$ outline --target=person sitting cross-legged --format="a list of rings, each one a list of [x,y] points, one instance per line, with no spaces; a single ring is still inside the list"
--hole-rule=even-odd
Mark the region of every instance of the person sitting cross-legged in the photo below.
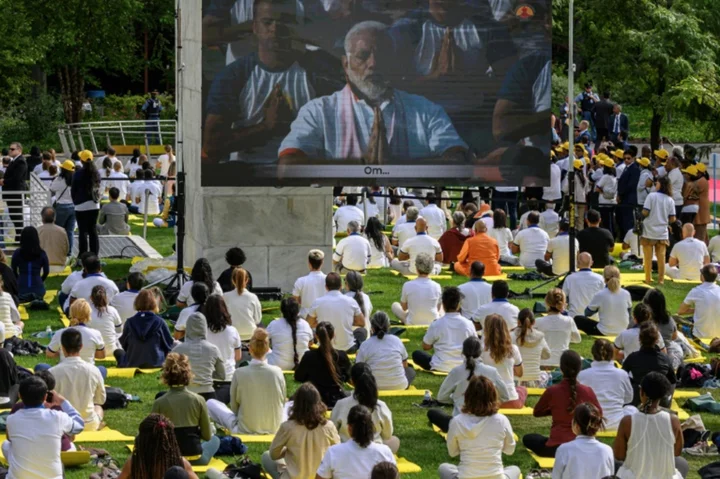
[[[606,287],[600,290],[593,298],[587,306],[584,316],[575,316],[574,320],[579,330],[583,331],[587,334],[598,336],[617,336],[631,326],[631,319],[632,299],[630,293],[621,287],[621,277],[619,269],[614,266],[610,265],[605,267],[603,274],[606,283]],[[600,317],[598,321],[589,318],[596,314]]]
[[[56,273],[64,271],[66,264],[68,255],[71,253],[66,230],[55,224],[56,214],[55,209],[49,206],[42,209],[41,214],[43,225],[37,228],[40,241],[40,247],[47,253],[51,273]]]
[[[720,287],[716,283],[718,275],[718,269],[714,264],[704,265],[701,271],[702,284],[692,289],[683,301],[678,310],[678,315],[693,315],[693,336],[700,338],[712,338],[720,336],[720,322],[717,318],[717,315],[720,310]]]
[[[414,260],[418,278],[403,283],[400,302],[396,302],[391,305],[392,313],[405,324],[414,325],[425,325],[430,324],[440,316],[442,290],[440,284],[428,278],[434,267],[434,259],[429,255],[421,252]]]
[[[308,257],[308,266],[310,270],[308,274],[297,279],[293,285],[292,295],[301,307],[299,315],[303,318],[306,318],[310,308],[315,300],[325,294],[325,281],[326,275],[321,271],[324,260],[324,255],[323,251],[317,249],[309,250]]]
[[[412,383],[416,376],[415,370],[407,364],[408,355],[404,345],[398,337],[389,333],[390,321],[387,314],[382,311],[377,311],[371,318],[372,336],[362,344],[357,353],[356,362],[366,363],[370,368],[376,380],[378,389],[383,390],[404,390]]]
[[[499,280],[492,283],[491,292],[492,301],[481,306],[476,310],[473,320],[477,331],[481,330],[484,326],[485,318],[493,314],[500,315],[506,322],[509,331],[514,330],[517,326],[519,312],[519,308],[508,301],[510,289],[507,282],[503,280]]]
[[[413,352],[412,357],[414,363],[426,370],[434,370],[444,372],[448,372],[462,363],[461,346],[463,341],[468,337],[478,335],[472,322],[463,317],[460,312],[462,298],[462,294],[457,287],[451,286],[444,289],[442,296],[442,303],[445,311],[445,315],[431,324],[422,341],[422,351],[418,350]],[[430,355],[427,351],[434,350],[434,354]]]
[[[469,276],[472,264],[476,261],[482,262],[485,266],[485,274],[489,276],[499,276],[502,272],[499,262],[500,258],[500,254],[497,241],[492,237],[487,234],[488,228],[486,223],[482,221],[477,221],[473,227],[476,236],[467,239],[457,257],[457,261],[454,265],[454,271],[459,274],[465,276]]]
[[[547,249],[549,241],[549,237],[547,233],[539,227],[540,216],[537,212],[532,212],[526,217],[527,228],[520,230],[510,244],[510,248],[513,254],[520,253],[520,265],[526,268],[536,268],[536,261],[544,259]]]
[[[157,314],[159,310],[157,301],[152,291],[147,289],[141,291],[136,298],[134,304],[137,313],[126,321],[119,342],[122,349],[115,349],[114,356],[117,361],[118,367],[140,368],[153,368],[162,367],[168,353],[172,350],[174,342],[169,329],[164,320]]]
[[[397,256],[391,263],[391,269],[399,272],[403,275],[412,275],[417,274],[415,266],[415,261],[418,255],[422,253],[428,254],[434,259],[435,263],[430,274],[435,275],[439,274],[443,260],[443,254],[442,249],[438,241],[427,234],[427,221],[423,218],[419,216],[415,222],[416,236],[409,239],[399,248]]]
[[[485,272],[485,266],[481,261],[476,261],[472,263],[470,270],[470,280],[458,287],[463,295],[462,306],[462,313],[464,317],[474,321],[477,317],[479,322],[480,315],[478,313],[479,308],[491,302],[492,300],[492,285],[483,279]]]
[[[64,350],[61,346],[63,333],[69,329],[77,329],[82,336],[81,347],[79,355],[82,359],[92,365],[96,359],[102,359],[106,357],[105,344],[101,333],[97,330],[87,327],[91,320],[92,311],[88,302],[84,300],[76,300],[70,308],[70,326],[56,331],[50,341],[46,350],[46,356],[49,358],[59,357],[61,362],[65,359]],[[43,365],[37,364],[36,370],[42,369]]]
[[[576,316],[585,314],[586,309],[595,295],[604,288],[605,282],[602,276],[592,271],[593,259],[589,252],[583,252],[578,255],[577,260],[578,271],[568,275],[562,285],[562,289],[565,294],[568,301],[567,310],[568,315],[572,318]]]
[[[346,231],[348,235],[337,243],[333,256],[333,267],[336,272],[343,274],[350,271],[365,272],[371,259],[372,253],[369,241],[360,232],[361,227],[358,222],[353,220],[348,223]]]
[[[551,351],[551,358],[541,360],[541,365],[546,366],[557,367],[560,362],[560,358],[564,351],[568,350],[571,343],[580,343],[582,339],[575,323],[573,319],[563,313],[566,307],[566,302],[564,293],[559,288],[553,288],[546,293],[545,302],[548,311],[547,315],[537,319],[535,328],[539,331],[543,332]]]
[[[698,271],[705,265],[710,264],[710,255],[705,243],[695,238],[695,231],[694,226],[690,223],[686,223],[682,228],[683,240],[675,244],[671,250],[668,264],[665,270],[666,276],[674,279],[691,280],[696,281],[698,278]]]
[[[523,377],[523,360],[518,347],[512,341],[512,337],[503,318],[499,314],[488,315],[484,322],[483,335],[484,346],[481,358],[483,363],[496,368],[501,378],[505,382],[509,395],[508,400],[500,402],[501,408],[520,409],[524,407],[528,392],[525,386],[515,386],[514,377]]]
[[[636,304],[633,310],[633,326],[623,331],[615,339],[614,344],[614,359],[621,362],[634,352],[640,350],[641,345],[639,337],[643,324],[653,322],[653,316],[651,308],[645,302]],[[660,335],[656,344],[659,350],[666,351],[666,346],[662,337]]]
[[[145,277],[141,272],[131,272],[128,276],[126,282],[126,290],[117,294],[111,299],[109,304],[115,308],[120,316],[123,324],[131,317],[137,313],[134,306],[134,302],[146,282]]]
[[[569,272],[570,254],[570,250],[569,223],[564,220],[559,223],[559,233],[549,241],[545,255],[544,260],[539,259],[535,261],[538,272],[551,276],[559,276]],[[579,251],[579,243],[575,238],[575,256]]]
[[[590,253],[592,257],[594,266],[598,268],[602,268],[614,262],[610,255],[614,248],[615,242],[613,237],[608,229],[600,227],[601,221],[601,214],[597,211],[592,209],[587,212],[587,218],[588,226],[578,233],[577,237],[580,247],[580,251]]]
[[[129,212],[126,205],[119,201],[120,195],[119,189],[112,186],[109,190],[109,196],[110,202],[104,205],[100,210],[98,221],[98,233],[101,235],[127,235],[130,233],[129,216]]]

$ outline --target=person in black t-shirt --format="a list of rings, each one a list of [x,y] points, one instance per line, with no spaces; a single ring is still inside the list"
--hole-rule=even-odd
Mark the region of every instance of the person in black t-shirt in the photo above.
[[[235,290],[235,287],[232,282],[232,277],[234,269],[243,265],[246,260],[246,256],[243,250],[238,247],[232,247],[226,253],[225,258],[230,267],[223,271],[217,281],[224,293]],[[252,277],[249,271],[246,269],[248,280],[246,287],[249,291],[252,291]]]
[[[642,324],[639,335],[640,346],[640,350],[632,353],[624,360],[622,367],[630,376],[633,387],[634,396],[631,404],[634,406],[640,406],[640,394],[639,387],[646,375],[652,372],[656,372],[661,374],[666,377],[672,386],[670,397],[674,391],[677,380],[675,371],[670,358],[667,354],[661,351],[656,345],[660,335],[654,323],[647,321]],[[660,405],[663,407],[669,407],[670,401],[666,398],[661,401]]]
[[[593,259],[593,266],[597,268],[603,268],[608,265],[615,263],[609,253],[613,251],[615,243],[614,239],[609,230],[600,227],[601,216],[598,211],[592,209],[587,212],[588,227],[587,227],[577,234],[577,238],[580,248],[580,252],[586,252],[590,253]]]

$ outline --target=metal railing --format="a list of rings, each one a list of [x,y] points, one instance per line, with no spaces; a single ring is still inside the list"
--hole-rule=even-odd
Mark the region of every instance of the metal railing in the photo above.
[[[97,154],[107,146],[130,145],[144,145],[149,158],[150,145],[175,144],[176,120],[133,120],[131,121],[106,121],[66,124],[58,127],[58,134],[65,156],[69,157],[73,151],[88,149]]]
[[[31,172],[29,186],[29,190],[8,192],[2,193],[2,212],[0,216],[0,245],[7,251],[12,251],[18,246],[15,237],[19,237],[21,229],[26,226],[33,226],[38,227],[42,225],[41,212],[44,207],[51,205],[52,195],[47,184],[35,174]]]

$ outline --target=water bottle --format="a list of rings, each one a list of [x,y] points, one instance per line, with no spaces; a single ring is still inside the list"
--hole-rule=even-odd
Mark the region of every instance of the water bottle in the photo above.
[[[50,338],[52,338],[53,334],[52,328],[49,324],[46,328],[45,333],[45,337]]]
[[[426,390],[424,396],[424,402],[430,402],[432,398],[432,395],[430,390]]]

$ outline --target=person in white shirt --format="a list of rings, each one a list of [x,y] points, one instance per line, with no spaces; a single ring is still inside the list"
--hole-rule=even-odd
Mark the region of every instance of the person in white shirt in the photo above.
[[[603,226],[615,237],[615,220],[614,222],[618,182],[616,174],[614,161],[606,155],[602,154],[602,158],[598,161],[602,167],[602,177],[595,183],[595,190],[598,194],[599,210],[601,217]]]
[[[404,390],[412,383],[416,376],[415,370],[407,364],[408,355],[404,345],[398,337],[389,333],[390,323],[388,315],[384,312],[378,311],[371,318],[372,336],[362,343],[357,353],[356,363],[366,363],[370,368],[376,380],[378,389],[383,390]]]
[[[335,332],[335,336],[333,340],[333,345],[336,349],[344,351],[349,354],[356,352],[358,347],[367,337],[365,326],[366,319],[356,300],[343,294],[340,290],[342,285],[341,277],[336,273],[330,273],[325,278],[326,294],[316,299],[311,306],[307,316],[307,321],[313,329],[319,322],[327,322],[333,325]],[[355,326],[359,327],[353,330]]]
[[[720,263],[720,235],[711,238],[708,245],[708,250],[711,257],[712,262],[716,263]]]
[[[426,220],[428,227],[428,234],[437,241],[447,229],[447,218],[445,213],[442,209],[438,207],[438,200],[434,193],[428,193],[426,197],[427,205],[419,211],[419,216]]]
[[[516,387],[514,377],[523,377],[523,359],[517,346],[513,344],[511,335],[503,318],[499,315],[494,314],[486,317],[483,332],[484,345],[481,360],[485,364],[496,368],[501,378],[505,383],[508,391],[508,400],[501,403],[500,408],[517,409],[524,407],[527,396],[527,388],[523,386]]]
[[[637,186],[637,203],[641,208],[644,204],[646,199],[649,194],[656,191],[655,184],[655,180],[653,175],[651,163],[649,158],[643,157],[636,160],[636,161],[640,166],[640,174]]]
[[[193,304],[181,310],[175,323],[173,337],[177,340],[181,340],[184,338],[187,326],[187,322],[191,315],[197,312],[202,312],[205,304],[210,295],[209,289],[205,283],[198,282],[193,284],[191,291],[191,295],[193,302]]]
[[[73,407],[81,413],[85,424],[85,431],[94,431],[100,428],[104,414],[102,406],[106,401],[106,393],[103,378],[97,367],[84,361],[80,356],[80,352],[83,346],[81,333],[76,329],[68,328],[63,333],[61,339],[64,360],[49,370],[56,380],[55,391],[67,398]]]
[[[478,312],[479,308],[491,302],[492,300],[492,285],[483,279],[485,271],[485,266],[481,261],[476,261],[471,264],[470,271],[470,280],[458,287],[463,295],[462,306],[461,311],[464,317],[472,321],[480,321],[481,319]]]
[[[515,254],[520,253],[520,264],[526,268],[535,268],[537,259],[543,260],[546,252],[549,241],[549,237],[547,233],[538,227],[539,214],[532,212],[527,216],[527,228],[519,231],[510,246],[511,252]]]
[[[64,313],[68,314],[70,303],[70,293],[75,285],[82,280],[86,272],[83,266],[83,270],[73,271],[62,283],[58,296],[58,303],[61,307]],[[81,264],[85,259],[93,255],[90,251],[84,253],[78,258]]]
[[[404,221],[396,223],[394,227],[391,241],[392,245],[398,248],[402,248],[406,241],[411,238],[416,236],[416,232],[415,223],[419,215],[419,210],[414,206],[407,207],[407,209]]]
[[[390,448],[383,444],[379,444],[374,441],[374,429],[371,411],[359,404],[352,407],[347,415],[347,426],[350,440],[330,447],[326,452],[317,471],[316,479],[349,479],[370,478],[371,472],[376,464],[386,461],[396,465],[394,454]]]
[[[621,260],[626,261],[630,260],[643,262],[643,254],[640,245],[640,239],[636,232],[632,229],[629,229],[623,239],[622,246]],[[656,258],[652,259],[656,261]]]
[[[412,355],[413,362],[418,366],[426,370],[431,370],[447,372],[462,363],[461,346],[465,338],[477,335],[473,323],[462,316],[460,312],[462,298],[462,294],[457,287],[452,286],[445,288],[442,294],[442,303],[445,311],[445,315],[431,324],[422,341],[422,351],[418,350],[414,351]],[[434,350],[432,357],[427,351]]]
[[[266,329],[269,335],[272,348],[267,358],[269,364],[280,367],[284,371],[294,370],[305,353],[313,343],[314,335],[310,325],[299,314],[299,305],[293,297],[282,300],[280,308],[283,316],[270,322]]]
[[[492,298],[491,302],[484,304],[477,309],[474,315],[473,321],[478,332],[483,329],[486,317],[495,314],[500,315],[505,321],[510,332],[517,327],[519,308],[508,301],[509,292],[510,292],[508,283],[503,280],[496,280],[491,287],[491,294]]]
[[[64,360],[64,354],[61,347],[61,341],[62,333],[68,329],[73,328],[79,330],[82,336],[82,349],[79,356],[88,363],[93,364],[95,359],[103,359],[106,355],[104,342],[100,332],[87,326],[91,319],[91,308],[87,301],[80,299],[74,302],[70,308],[70,324],[69,328],[63,328],[55,332],[47,347],[46,354],[47,358],[55,358],[59,357],[61,362]]]
[[[216,346],[220,352],[220,356],[224,363],[226,380],[231,379],[236,368],[236,364],[241,361],[242,355],[242,344],[240,336],[237,330],[232,324],[231,316],[228,310],[223,297],[219,295],[210,295],[203,306],[203,315],[205,316],[207,324],[207,333],[206,338],[208,342]]]
[[[631,317],[632,301],[630,293],[621,287],[620,271],[617,267],[610,265],[604,268],[603,275],[606,287],[596,293],[586,308],[584,316],[580,315],[573,317],[578,329],[589,335],[600,336],[616,336],[631,326]],[[589,318],[597,314],[599,316],[597,321]]]
[[[192,287],[195,282],[200,282],[205,283],[212,294],[216,294],[223,295],[223,290],[219,283],[213,279],[213,273],[209,261],[205,258],[198,258],[193,266],[190,276],[190,281],[186,281],[182,286],[176,300],[176,306],[183,308],[191,304],[191,293]]]
[[[70,305],[74,300],[81,299],[88,301],[91,299],[92,291],[95,286],[100,285],[104,287],[109,301],[111,301],[119,291],[116,284],[105,276],[102,272],[102,266],[100,260],[97,256],[93,255],[86,258],[83,262],[85,273],[83,279],[79,280],[72,288],[69,295]]]
[[[694,226],[690,223],[685,223],[682,228],[683,240],[675,244],[670,253],[669,262],[666,268],[665,274],[669,277],[674,279],[693,280],[698,280],[698,273],[702,267],[710,262],[710,254],[706,245],[704,242],[694,238],[695,232]]]
[[[559,233],[553,238],[549,240],[546,253],[545,254],[544,261],[539,259],[535,262],[538,272],[551,276],[559,276],[569,272],[570,254],[569,224],[565,219],[559,223]],[[579,242],[575,238],[575,256],[579,251]]]
[[[370,261],[372,253],[369,241],[360,234],[360,224],[353,220],[348,223],[347,232],[348,236],[337,243],[333,256],[333,269],[337,272],[341,274],[351,271],[365,272]]]
[[[564,292],[558,288],[553,288],[546,294],[545,303],[548,311],[547,315],[536,320],[536,329],[544,333],[551,352],[550,358],[541,361],[541,366],[545,366],[558,367],[560,363],[560,357],[562,353],[570,348],[570,343],[580,343],[582,339],[573,319],[563,313],[566,307],[566,300]]]
[[[612,343],[605,339],[597,338],[592,347],[593,360],[591,367],[580,372],[577,378],[578,382],[592,388],[600,404],[605,421],[605,427],[609,430],[616,430],[622,418],[627,415],[634,414],[638,410],[633,406],[629,405],[633,399],[633,388],[628,373],[622,369],[616,367],[614,363],[614,351]]]
[[[113,170],[110,174],[107,181],[108,187],[114,187],[118,188],[120,194],[119,197],[122,200],[126,200],[128,192],[129,183],[127,175],[123,173],[122,169],[122,164],[118,162],[113,165]]]
[[[244,341],[249,340],[255,330],[262,321],[262,307],[257,295],[247,290],[248,276],[247,272],[241,267],[238,267],[233,271],[232,280],[235,290],[228,292],[223,295],[232,319],[233,324]]]
[[[673,156],[667,160],[665,167],[667,172],[667,176],[672,188],[672,196],[675,206],[676,217],[679,217],[684,203],[683,195],[684,177],[678,160]]]
[[[91,310],[91,320],[87,326],[100,332],[106,347],[106,354],[112,355],[115,350],[120,348],[118,340],[122,330],[123,322],[117,310],[113,307],[109,305],[106,292],[103,285],[98,285],[93,288],[90,302]]]
[[[391,261],[394,257],[394,252],[392,248],[390,240],[384,232],[384,228],[379,219],[374,217],[368,219],[364,232],[364,237],[369,241],[371,252],[371,257],[367,268],[384,268],[389,267]]]
[[[308,264],[310,271],[308,275],[298,278],[293,287],[292,295],[301,306],[299,315],[304,318],[307,316],[309,309],[314,301],[321,296],[325,294],[325,279],[326,275],[321,271],[324,260],[324,254],[321,250],[313,249],[308,253]]]
[[[517,236],[518,233],[528,227],[527,221],[528,217],[532,214],[538,214],[538,219],[540,214],[538,200],[533,198],[527,200],[526,207],[527,205],[528,210],[520,216],[517,225],[517,229],[513,231],[514,236]],[[539,224],[539,218],[537,223]]]
[[[552,479],[602,478],[614,476],[615,468],[615,461],[613,451],[611,447],[599,441],[594,437],[603,427],[603,417],[605,413],[605,405],[602,403],[602,412],[591,403],[584,403],[577,406],[574,411],[574,416],[572,424],[572,431],[576,436],[573,441],[560,445],[555,454],[555,461],[552,473]]]
[[[361,209],[357,207],[358,199],[357,195],[353,194],[348,194],[346,197],[346,204],[338,208],[333,215],[333,219],[335,227],[335,231],[339,232],[347,230],[348,224],[351,221],[355,221],[359,224],[364,225],[365,221],[364,213]]]
[[[147,205],[147,212],[148,216],[160,215],[160,209],[159,202],[162,195],[162,187],[161,182],[155,180],[152,170],[145,170],[144,175],[144,180],[142,184],[134,188],[132,192],[133,196],[133,205],[128,208],[131,212],[144,216]],[[137,173],[139,179],[140,172]]]
[[[577,263],[578,271],[568,275],[563,283],[562,289],[568,300],[567,314],[572,318],[576,316],[585,314],[585,310],[596,293],[602,290],[605,285],[603,276],[596,273],[592,272],[591,267],[593,262],[591,254],[587,252],[583,252],[578,255]]]
[[[518,314],[518,326],[511,332],[513,344],[517,345],[521,355],[523,364],[523,373],[516,378],[519,386],[530,387],[543,387],[547,382],[548,374],[540,371],[540,366],[541,360],[546,360],[550,358],[551,352],[543,333],[534,328],[535,322],[534,314],[530,308],[525,308]]]
[[[545,208],[546,208],[540,215],[539,227],[548,234],[549,238],[554,238],[558,233],[559,225],[560,221],[560,217],[557,212],[555,212],[555,203],[546,203]]]
[[[443,260],[443,254],[442,249],[438,241],[427,234],[427,223],[424,218],[420,217],[415,222],[416,236],[407,240],[398,250],[398,255],[391,263],[391,268],[399,272],[404,275],[412,275],[417,274],[415,266],[415,259],[420,253],[425,253],[435,260],[435,264],[431,274],[436,275],[440,273]]]
[[[493,213],[493,227],[487,230],[487,234],[496,240],[499,249],[500,257],[500,265],[515,266],[519,265],[519,258],[513,255],[510,249],[510,244],[513,240],[512,232],[507,226],[507,215],[503,209],[495,209]]]
[[[679,315],[693,315],[693,336],[700,338],[706,338],[710,339],[720,336],[720,321],[718,321],[718,312],[720,312],[720,287],[716,283],[718,275],[718,271],[715,265],[710,264],[703,267],[701,271],[702,284],[692,289],[687,295],[680,306],[678,312]]]
[[[643,249],[645,280],[648,284],[652,283],[652,261],[653,253],[658,259],[658,284],[664,284],[665,268],[665,262],[661,260],[665,257],[666,249],[669,244],[669,225],[676,221],[675,206],[672,196],[672,188],[666,176],[658,179],[656,183],[657,191],[648,195],[643,206],[642,214],[645,218],[643,222],[643,231],[641,237],[641,245]]]
[[[542,199],[546,202],[556,202],[562,198],[561,187],[561,179],[562,173],[554,158],[553,157],[550,166],[550,187],[543,187]]]
[[[365,324],[365,328],[367,332],[367,337],[369,337],[371,333],[371,328],[369,319],[372,315],[373,311],[373,305],[368,295],[363,292],[364,283],[363,276],[359,273],[351,270],[345,277],[345,295],[355,300],[360,308],[363,314],[366,319]]]
[[[21,381],[19,388],[19,395],[25,407],[7,417],[7,439],[2,444],[2,452],[9,465],[8,478],[22,479],[64,479],[64,469],[61,460],[61,442],[63,435],[76,435],[84,431],[84,422],[81,416],[61,394],[55,392],[48,402],[48,387],[41,378],[33,376]],[[61,411],[54,410],[61,407]]]
[[[475,477],[487,477],[517,479],[521,478],[521,470],[516,466],[503,467],[502,454],[511,455],[515,452],[516,443],[511,425],[506,416],[498,413],[498,394],[493,384],[487,377],[475,376],[469,382],[465,395],[465,404],[461,413],[450,422],[447,438],[448,453],[452,457],[460,456],[459,465],[445,463],[441,464],[438,471],[440,479],[457,479]]]
[[[53,156],[50,152],[46,151],[41,154],[42,161],[31,171],[37,175],[39,175],[44,172],[47,172],[51,165],[55,165],[58,169],[61,167],[61,163],[53,158]]]
[[[157,158],[156,165],[156,169],[159,170],[158,175],[161,177],[168,177],[168,172],[171,163],[175,161],[175,156],[173,153],[173,149],[171,145],[165,145],[164,149],[165,153],[161,155]]]
[[[418,325],[428,325],[440,317],[442,289],[439,284],[428,278],[434,267],[433,257],[420,252],[415,259],[416,270],[418,275],[416,279],[403,283],[400,302],[394,302],[391,306],[392,313],[405,324]]]
[[[652,310],[646,303],[638,303],[633,310],[633,319],[634,323],[632,327],[621,332],[615,339],[613,344],[615,349],[614,358],[617,361],[622,361],[634,352],[639,351],[641,347],[640,338],[640,334],[641,326],[647,322],[652,322]],[[656,345],[661,351],[666,351],[666,346],[660,334]]]
[[[131,272],[128,276],[126,284],[126,291],[116,294],[109,302],[117,311],[123,324],[124,324],[127,319],[135,315],[137,312],[134,307],[134,302],[141,289],[145,284],[145,278],[143,274],[139,272]]]

